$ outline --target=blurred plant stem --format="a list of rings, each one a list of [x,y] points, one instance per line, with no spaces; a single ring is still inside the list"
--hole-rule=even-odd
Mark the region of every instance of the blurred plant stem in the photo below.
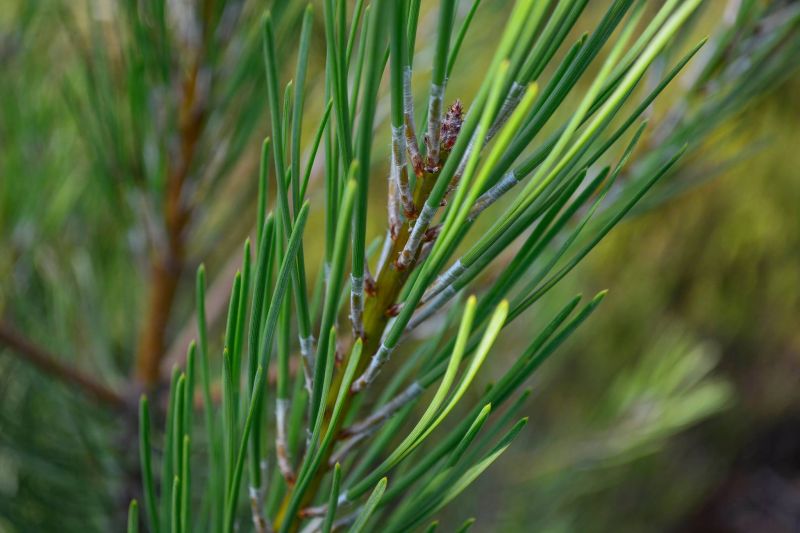
[[[139,338],[136,360],[137,379],[149,390],[158,382],[160,374],[160,364],[165,351],[166,333],[181,276],[184,269],[186,226],[192,215],[191,207],[186,203],[184,187],[188,176],[194,165],[194,155],[205,123],[206,107],[202,92],[198,85],[198,64],[196,59],[182,83],[178,134],[180,147],[178,158],[168,172],[167,192],[164,205],[165,243],[156,242],[152,254],[150,285],[147,308]]]
[[[69,386],[103,405],[107,405],[117,409],[126,407],[128,403],[123,396],[116,391],[79,370],[71,365],[62,363],[59,357],[49,352],[31,341],[7,324],[0,322],[0,343],[11,348],[10,353],[31,364],[46,374]]]

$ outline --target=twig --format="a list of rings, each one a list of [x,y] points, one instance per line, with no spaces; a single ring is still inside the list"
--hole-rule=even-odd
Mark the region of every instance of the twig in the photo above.
[[[0,323],[0,342],[10,348],[10,353],[14,354],[21,360],[26,361],[32,364],[44,373],[74,387],[85,395],[103,405],[108,405],[116,409],[125,409],[130,405],[123,396],[117,392],[77,369],[64,364],[53,354],[30,341],[6,324]]]
[[[179,152],[176,157],[177,163],[170,170],[167,181],[164,205],[164,223],[167,240],[165,248],[157,250],[151,266],[151,282],[147,308],[139,339],[136,361],[136,373],[139,380],[148,388],[158,383],[161,361],[164,355],[167,329],[178,286],[183,269],[185,232],[186,226],[191,217],[191,210],[184,200],[184,185],[192,169],[192,163],[205,123],[205,99],[208,90],[203,84],[211,83],[209,79],[199,76],[200,65],[195,62],[182,84],[179,121]]]
[[[428,227],[436,213],[436,209],[432,208],[425,202],[414,225],[410,236],[405,246],[396,261],[396,268],[401,271],[410,267],[420,247],[426,240]],[[457,99],[449,108],[443,119],[437,122],[437,126],[440,130],[440,138],[437,143],[443,154],[448,154],[452,148],[460,132],[463,121],[463,104]],[[438,166],[433,165],[427,169],[432,172],[439,172]]]

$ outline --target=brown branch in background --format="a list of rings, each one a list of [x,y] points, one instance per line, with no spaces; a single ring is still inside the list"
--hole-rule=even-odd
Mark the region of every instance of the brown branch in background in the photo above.
[[[222,268],[219,274],[214,278],[206,292],[206,318],[209,331],[224,321],[228,308],[231,286],[230,281],[241,266],[241,258],[233,254]],[[198,336],[196,309],[180,328],[167,348],[160,364],[161,379],[162,383],[168,383],[174,365],[183,366],[185,362],[188,344]],[[321,181],[323,169],[319,156],[314,162],[309,180],[309,188]],[[365,292],[374,291],[374,280],[368,270],[365,270]],[[251,235],[255,234],[255,226],[247,233]]]
[[[193,157],[205,123],[205,100],[198,76],[198,63],[194,64],[183,85],[179,121],[179,152],[177,160],[168,173],[166,195],[164,203],[164,220],[166,241],[162,249],[156,250],[151,266],[151,280],[145,317],[140,335],[136,361],[136,376],[147,389],[155,386],[159,379],[161,362],[166,346],[166,333],[178,286],[184,266],[185,252],[185,229],[192,213],[184,201],[184,185],[192,167]]]
[[[123,396],[116,391],[99,382],[92,376],[86,374],[62,362],[58,357],[32,342],[8,325],[0,322],[0,343],[10,348],[10,353],[14,354],[18,359],[32,364],[43,373],[71,386],[99,404],[117,409],[123,409],[129,405]]]

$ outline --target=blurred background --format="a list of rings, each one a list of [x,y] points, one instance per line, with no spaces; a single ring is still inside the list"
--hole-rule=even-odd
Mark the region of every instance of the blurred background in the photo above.
[[[120,514],[137,490],[135,436],[127,406],[143,382],[159,387],[192,336],[193,272],[204,261],[210,276],[209,316],[217,328],[244,237],[251,233],[260,140],[268,133],[257,27],[261,2],[242,2],[235,14],[224,12],[217,44],[201,61],[191,53],[193,35],[183,33],[172,50],[180,67],[157,77],[156,54],[167,43],[153,38],[151,50],[134,49],[126,37],[129,2],[40,0],[0,2],[0,532],[120,530]],[[800,531],[800,282],[800,85],[798,31],[794,24],[778,64],[765,73],[755,64],[738,64],[720,122],[704,120],[702,112],[724,89],[710,82],[687,97],[689,69],[649,113],[655,131],[676,116],[699,131],[677,173],[614,232],[534,311],[543,315],[570,295],[611,289],[604,306],[537,375],[522,411],[531,418],[523,435],[502,459],[445,513],[445,524],[476,515],[478,531]],[[510,2],[484,0],[447,93],[468,102],[481,77],[495,29],[505,23]],[[418,100],[426,93],[436,3],[423,1],[415,76]],[[708,2],[678,49],[684,51],[704,37],[724,34],[726,2]],[[523,321],[502,336],[484,381],[488,383],[528,343]],[[307,105],[309,118],[322,113],[322,31],[313,41]],[[292,56],[303,3],[276,4],[283,53]],[[315,276],[321,252],[310,237],[324,224],[320,206],[307,233],[307,263]],[[591,30],[605,2],[590,2],[575,34]],[[143,343],[165,355],[155,371],[139,365]],[[383,171],[378,161],[374,203],[383,207]],[[757,37],[770,36],[774,20],[750,28]],[[797,2],[755,2],[773,9],[797,9]],[[312,175],[311,199],[321,206],[323,195],[313,192],[322,168]],[[168,294],[167,314],[153,316],[158,300]],[[374,216],[372,235],[383,232],[383,216]],[[182,176],[189,183],[175,194],[170,185]],[[379,117],[385,122],[389,102],[379,103]],[[388,155],[388,123],[380,129]],[[86,380],[101,387],[87,393]]]

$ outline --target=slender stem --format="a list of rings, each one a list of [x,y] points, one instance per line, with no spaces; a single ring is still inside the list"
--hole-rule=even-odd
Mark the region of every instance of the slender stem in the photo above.
[[[409,224],[402,224],[395,238],[391,238],[387,259],[380,270],[376,272],[375,293],[366,293],[363,315],[364,341],[363,353],[356,371],[357,376],[362,374],[380,345],[381,336],[390,318],[388,311],[395,303],[413,270],[414,258],[409,262],[409,268],[399,269],[395,260],[404,249],[410,236]],[[414,203],[418,206],[423,205],[437,178],[437,174],[426,172],[423,179],[414,190]],[[330,422],[329,415],[338,390],[342,385],[343,372],[337,372],[333,377],[326,403],[326,414],[323,427],[323,432],[327,431],[327,426]],[[320,467],[309,484],[303,501],[299,507],[304,508],[309,505],[311,497],[318,491],[327,471]],[[285,496],[275,520],[275,528],[280,528],[286,517],[291,497],[291,490]],[[329,464],[332,446],[322,458],[321,464]],[[353,394],[346,396],[343,412],[347,413]],[[442,157],[446,158],[448,154],[443,152]]]
[[[155,252],[151,267],[151,282],[145,319],[142,325],[136,359],[136,374],[146,387],[152,387],[157,383],[160,373],[160,363],[165,351],[167,329],[183,268],[186,226],[191,217],[191,211],[184,199],[184,186],[193,167],[193,160],[206,122],[206,106],[203,100],[203,89],[200,85],[199,74],[201,65],[194,62],[182,84],[178,131],[179,151],[175,165],[169,168],[164,203],[164,221],[166,240],[164,248]]]

